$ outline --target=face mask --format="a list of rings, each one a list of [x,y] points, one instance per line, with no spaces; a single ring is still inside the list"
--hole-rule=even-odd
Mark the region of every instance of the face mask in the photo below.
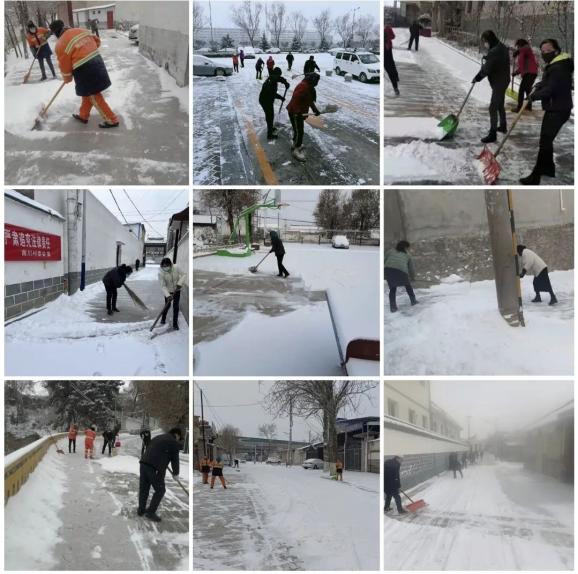
[[[556,56],[556,53],[554,52],[549,52],[547,53],[542,53],[542,57],[543,59],[546,63],[550,63]]]

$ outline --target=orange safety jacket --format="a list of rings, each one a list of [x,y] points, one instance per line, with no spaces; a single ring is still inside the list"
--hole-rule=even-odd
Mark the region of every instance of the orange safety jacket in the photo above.
[[[90,32],[83,29],[72,28],[66,30],[57,41],[55,49],[60,69],[64,79],[72,77],[73,71],[87,62],[99,55],[100,38],[96,37]]]
[[[343,462],[339,461],[337,461],[336,464],[336,469],[343,469]]]
[[[87,429],[86,431],[85,429],[85,444],[90,445],[92,446],[96,437],[96,432],[91,429]]]
[[[216,468],[221,468],[221,470],[224,466],[224,464],[223,462],[219,462],[215,460],[210,463],[210,465],[211,467]]]
[[[50,34],[50,30],[42,27],[38,27],[35,34],[27,33],[26,38],[30,47],[40,48],[39,47],[47,43],[46,35]]]
[[[204,467],[208,467],[210,466],[210,462],[208,458],[207,457],[203,457],[200,461],[200,465],[201,469]]]

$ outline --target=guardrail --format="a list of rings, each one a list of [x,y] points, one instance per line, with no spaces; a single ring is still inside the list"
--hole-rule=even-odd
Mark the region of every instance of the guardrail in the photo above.
[[[5,466],[4,475],[4,485],[5,499],[4,503],[6,504],[9,498],[17,493],[51,446],[52,446],[61,438],[65,438],[68,433],[59,433],[47,437],[39,444],[34,448],[22,454],[22,456],[16,460]]]

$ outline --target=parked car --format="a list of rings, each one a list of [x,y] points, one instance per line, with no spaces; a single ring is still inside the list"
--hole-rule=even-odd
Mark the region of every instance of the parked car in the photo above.
[[[135,24],[130,28],[128,36],[129,40],[134,41],[138,44],[138,40],[139,24]]]
[[[341,50],[335,54],[333,66],[336,74],[340,75],[348,73],[357,78],[362,82],[379,81],[380,77],[380,61],[378,57],[370,52],[357,52],[350,50]]]
[[[249,46],[250,47],[246,47],[240,46],[237,49],[237,53],[239,53],[241,49],[242,50],[243,50],[245,59],[256,59],[255,54],[256,52],[254,48]]]
[[[345,235],[335,235],[332,239],[332,246],[333,248],[342,249],[349,249],[350,243],[349,245],[349,241]]]
[[[281,52],[280,48],[276,47],[271,47],[268,51],[269,54],[279,54]]]
[[[304,461],[305,462],[301,465],[305,469],[323,469],[324,465],[324,461],[321,459],[316,458],[312,458]]]
[[[281,459],[278,457],[268,457],[267,461],[266,459],[266,464],[274,464],[278,465],[281,464]]]
[[[233,68],[230,64],[223,62],[218,63],[204,56],[197,54],[193,54],[193,75],[200,76],[229,76],[233,74]]]

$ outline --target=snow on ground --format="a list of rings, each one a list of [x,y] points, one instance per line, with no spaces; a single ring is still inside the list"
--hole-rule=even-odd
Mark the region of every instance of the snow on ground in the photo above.
[[[521,465],[510,463],[489,464],[489,454],[484,464],[467,467],[463,470],[464,478],[454,479],[449,471],[417,487],[411,496],[415,499],[423,498],[429,506],[398,519],[394,511],[385,514],[384,533],[384,564],[386,570],[536,570],[549,571],[573,569],[574,532],[573,487],[546,476],[526,472]]]
[[[194,77],[195,98],[193,103],[194,123],[194,183],[199,185],[260,184],[326,184],[377,185],[379,178],[379,84],[362,84],[357,79],[346,83],[343,77],[325,75],[326,70],[333,70],[333,57],[329,54],[314,54],[321,71],[321,79],[317,89],[317,105],[321,109],[330,104],[338,106],[338,112],[322,116],[323,127],[319,129],[307,124],[305,128],[304,147],[308,161],[302,164],[292,158],[290,146],[292,134],[287,111],[284,106],[275,119],[280,124],[279,139],[273,142],[267,142],[264,114],[258,100],[263,81],[255,78],[255,60],[246,60],[239,73],[225,78]],[[284,76],[290,83],[287,104],[295,87],[302,79],[303,65],[309,54],[296,54],[292,71],[288,71],[284,53],[273,55],[277,66],[281,67]],[[231,66],[231,58],[217,58],[215,62]],[[275,111],[279,112],[279,101],[275,106]],[[266,54],[260,56],[265,60],[269,58]]]
[[[94,109],[88,125],[82,125],[70,116],[78,112],[80,101],[73,84],[65,85],[53,103],[40,129],[32,131],[35,119],[62,84],[55,56],[53,60],[57,74],[55,81],[47,68],[48,80],[41,83],[39,67],[35,63],[29,82],[21,84],[32,60],[9,58],[5,80],[6,179],[13,184],[36,184],[40,180],[46,183],[75,184],[176,184],[188,181],[188,87],[180,88],[167,72],[143,56],[124,36],[113,31],[102,31],[101,51],[113,85],[103,93],[107,102],[120,118],[121,126],[114,130],[100,130],[97,125],[102,119]],[[53,50],[55,39],[50,39]]]
[[[47,305],[39,312],[11,323],[5,327],[5,355],[6,375],[75,375],[79,376],[114,375],[186,375],[188,371],[188,328],[182,316],[180,322],[181,330],[166,332],[151,339],[150,327],[152,323],[150,319],[125,323],[95,319],[95,308],[105,314],[105,291],[100,281],[71,296],[63,295]],[[157,307],[163,302],[160,286],[155,284],[158,268],[148,267],[134,274],[126,283],[130,286],[133,282],[148,281],[156,295]],[[122,320],[122,302],[127,314],[134,313],[132,301],[119,289],[119,305],[121,312],[115,319]],[[139,286],[134,286],[135,291],[139,293]],[[31,355],[36,359],[31,362]]]
[[[379,566],[379,494],[380,482],[378,474],[345,472],[343,483],[323,478],[322,471],[305,470],[299,467],[278,467],[248,463],[241,466],[240,472],[224,469],[229,489],[223,490],[217,481],[214,491],[201,484],[197,473],[194,481],[193,566],[197,570],[377,570]]]
[[[282,375],[336,375],[341,372],[338,350],[324,293],[328,290],[337,304],[335,318],[340,333],[344,333],[344,345],[354,337],[379,338],[379,248],[353,246],[348,250],[337,250],[328,245],[287,244],[284,264],[292,275],[288,280],[276,279],[276,261],[273,256],[267,258],[254,276],[247,269],[262,259],[263,253],[257,252],[245,258],[211,256],[194,259],[195,285],[193,309],[195,338],[194,366],[195,374],[214,375]],[[209,337],[207,325],[213,326],[217,315],[220,321],[218,334],[212,327]]]
[[[55,547],[62,539],[60,531],[63,524],[60,513],[64,503],[64,497],[66,492],[67,470],[64,458],[51,447],[16,495],[8,499],[4,511],[4,567],[8,570],[20,570],[33,571],[54,569],[59,564],[54,552]],[[11,461],[25,453],[33,445],[28,445],[5,458],[5,466]]]
[[[525,327],[510,327],[500,315],[497,306],[494,281],[464,282],[446,282],[427,289],[417,289],[416,294],[420,304],[411,308],[405,290],[398,290],[398,304],[400,311],[393,314],[389,312],[387,287],[385,294],[384,362],[386,375],[573,375],[573,303],[574,297],[573,270],[550,272],[551,282],[559,300],[556,306],[548,306],[549,296],[545,293],[541,304],[530,303],[534,295],[531,276],[522,280]]]
[[[384,137],[413,137],[417,139],[430,140],[440,140],[445,134],[444,130],[438,125],[440,120],[437,118],[413,117],[388,117],[386,116],[384,120]]]

